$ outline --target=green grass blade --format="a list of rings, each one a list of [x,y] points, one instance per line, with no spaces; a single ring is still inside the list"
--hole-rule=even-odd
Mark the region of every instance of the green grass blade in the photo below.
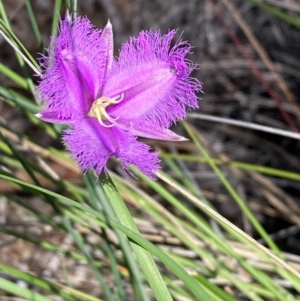
[[[99,282],[104,293],[107,301],[112,301],[116,300],[112,292],[108,286],[104,277],[99,271],[97,267],[95,266],[94,261],[90,253],[87,249],[85,245],[85,242],[82,236],[79,232],[74,229],[70,222],[66,217],[62,216],[62,221],[65,227],[72,236],[76,244],[87,260],[95,275],[95,276]]]
[[[224,161],[219,159],[210,157],[210,159],[215,165],[222,166],[230,166],[238,168],[242,170],[252,171],[261,173],[267,175],[296,181],[300,181],[300,173],[292,172],[291,171],[274,168],[260,165],[237,161],[228,161],[224,162]],[[191,162],[208,163],[208,159],[204,157],[200,156],[181,154],[173,154],[162,152],[160,154],[161,158],[170,159],[179,159],[187,162]]]
[[[66,286],[41,279],[41,278],[31,274],[23,272],[12,267],[0,263],[0,270],[12,276],[25,281],[33,285],[46,290],[57,295],[65,299],[63,300],[73,301],[82,300],[81,298],[88,301],[102,301],[97,298],[82,292]]]
[[[52,23],[51,36],[54,37],[57,35],[58,30],[59,16],[59,11],[60,13],[62,1],[60,0],[55,0],[55,2],[53,14],[53,19]]]
[[[4,88],[5,87],[0,86],[0,95],[4,97],[8,102],[16,106],[17,106],[28,113],[33,113],[33,114],[37,113],[40,109],[39,107],[27,98],[18,93],[13,90]]]
[[[243,0],[249,2],[258,7],[273,15],[294,26],[300,28],[300,19],[292,16],[285,12],[281,10],[276,8],[273,6],[261,1],[253,0]]]
[[[53,301],[53,300],[38,293],[33,291],[26,288],[21,287],[18,285],[14,283],[3,278],[0,278],[0,287],[1,289],[10,293],[16,296],[18,296],[24,298],[28,300],[37,301]]]
[[[8,37],[10,41],[14,47],[13,47],[16,53],[16,55],[22,68],[24,68],[25,67],[24,60],[25,58],[29,65],[32,64],[32,69],[38,76],[40,73],[40,68],[36,60],[35,60],[27,49],[17,37],[12,30],[9,21],[4,20],[8,20],[5,11],[0,1],[0,13],[2,17],[2,19],[0,19],[0,28]],[[30,78],[26,68],[23,71],[27,80],[30,81],[30,86],[33,85],[31,78]],[[19,49],[20,53],[16,50]]]
[[[77,16],[77,7],[78,5],[77,0],[71,0],[71,4],[70,5],[73,18],[74,20]]]
[[[22,88],[27,89],[28,87],[26,80],[22,77],[6,66],[4,64],[0,63],[0,72],[4,75],[9,78]]]
[[[27,10],[29,18],[31,22],[33,30],[37,40],[39,47],[40,51],[44,52],[43,51],[44,47],[40,31],[38,27],[38,25],[33,11],[32,8],[30,0],[25,0]]]

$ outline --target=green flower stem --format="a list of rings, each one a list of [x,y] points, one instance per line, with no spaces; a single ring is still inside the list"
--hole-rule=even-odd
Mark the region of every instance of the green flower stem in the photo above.
[[[150,253],[135,243],[131,243],[132,248],[140,265],[149,284],[152,289],[155,296],[158,301],[171,301],[173,300],[159,271]],[[117,217],[121,224],[136,233],[140,233],[133,219],[133,218],[123,200],[117,190],[113,182],[109,176],[102,173],[99,178],[107,197],[115,211]]]

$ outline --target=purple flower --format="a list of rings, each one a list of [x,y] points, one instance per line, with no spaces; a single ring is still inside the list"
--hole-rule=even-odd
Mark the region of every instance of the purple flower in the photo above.
[[[152,178],[159,167],[158,152],[150,152],[150,147],[144,143],[137,141],[137,136],[172,141],[182,141],[186,139],[167,129],[171,124],[186,117],[186,107],[198,108],[196,92],[201,90],[201,84],[189,74],[196,67],[184,58],[192,48],[187,42],[179,41],[170,50],[170,44],[177,31],[173,30],[162,36],[160,32],[142,31],[137,38],[132,38],[122,46],[118,59],[113,58],[113,38],[112,27],[109,22],[102,31],[94,28],[87,18],[79,17],[73,22],[68,14],[66,19],[60,23],[60,32],[58,37],[52,40],[48,58],[43,58],[42,63],[45,70],[38,88],[41,97],[45,102],[45,107],[37,116],[44,121],[69,125],[72,127],[64,132],[63,139],[72,155],[84,171],[94,168],[98,175],[105,169],[108,160],[112,155],[121,160],[123,170],[128,171],[129,164],[134,164],[145,174]]]

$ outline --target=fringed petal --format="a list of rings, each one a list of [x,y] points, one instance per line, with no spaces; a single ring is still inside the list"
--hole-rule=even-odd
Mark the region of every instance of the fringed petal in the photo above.
[[[96,173],[99,174],[106,168],[106,164],[109,158],[117,152],[118,146],[118,142],[117,137],[114,136],[112,129],[101,127],[95,119],[91,118],[87,118],[73,125],[73,128],[65,131],[63,139],[67,147],[71,152],[71,157],[77,161],[83,171],[87,171],[89,169],[95,169]]]
[[[186,42],[179,41],[170,51],[170,45],[171,41],[175,35],[176,31],[171,31],[167,34],[163,36],[158,32],[150,32],[142,31],[137,38],[133,38],[122,46],[118,60],[113,66],[111,74],[107,80],[102,94],[107,97],[113,97],[117,95],[123,95],[123,101],[116,105],[108,108],[108,114],[115,118],[119,117],[120,122],[128,123],[131,122],[141,127],[146,123],[152,123],[160,127],[167,127],[178,119],[182,119],[186,117],[186,106],[194,108],[198,108],[197,92],[201,91],[201,83],[194,78],[190,77],[190,73],[195,69],[195,65],[191,64],[185,57],[191,51],[191,46]]]
[[[44,58],[42,64],[46,69],[38,88],[41,97],[45,102],[45,108],[56,112],[65,119],[76,119],[87,114],[93,101],[101,94],[101,90],[106,77],[110,70],[113,59],[113,43],[112,28],[109,22],[103,31],[95,29],[88,19],[79,17],[72,23],[69,17],[60,23],[60,32],[58,37],[52,40],[49,50],[49,58]]]
[[[121,141],[118,153],[116,157],[120,159],[122,169],[126,172],[130,174],[129,166],[132,164],[136,166],[140,171],[146,175],[151,179],[155,179],[156,177],[155,173],[159,170],[160,166],[160,161],[158,157],[158,152],[150,152],[150,147],[144,143],[137,141],[135,137],[126,135],[126,141]]]
[[[155,177],[154,173],[159,169],[159,161],[157,153],[150,152],[150,147],[143,143],[136,141],[136,137],[132,136],[127,132],[117,127],[108,128],[100,126],[96,119],[92,118],[87,118],[73,125],[73,128],[65,131],[63,139],[67,147],[71,152],[71,155],[78,163],[84,172],[90,169],[94,169],[98,175],[104,170],[106,170],[106,165],[108,160],[112,155],[119,159],[120,159],[122,168],[129,173],[129,165],[132,164],[136,165],[142,172],[151,178]]]

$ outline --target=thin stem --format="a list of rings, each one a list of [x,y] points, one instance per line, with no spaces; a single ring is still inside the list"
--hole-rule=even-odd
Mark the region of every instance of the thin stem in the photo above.
[[[13,48],[22,58],[27,64],[35,73],[36,74],[40,76],[41,74],[41,73],[30,61],[16,46],[9,38],[10,37],[6,36],[4,32],[0,29],[0,33],[3,37]]]
[[[223,124],[235,125],[235,126],[247,128],[269,133],[282,136],[300,140],[300,133],[293,132],[285,130],[275,128],[262,125],[238,120],[234,120],[229,118],[225,118],[216,116],[197,113],[189,113],[188,116],[189,118],[196,119],[205,120],[213,122],[219,122]]]

